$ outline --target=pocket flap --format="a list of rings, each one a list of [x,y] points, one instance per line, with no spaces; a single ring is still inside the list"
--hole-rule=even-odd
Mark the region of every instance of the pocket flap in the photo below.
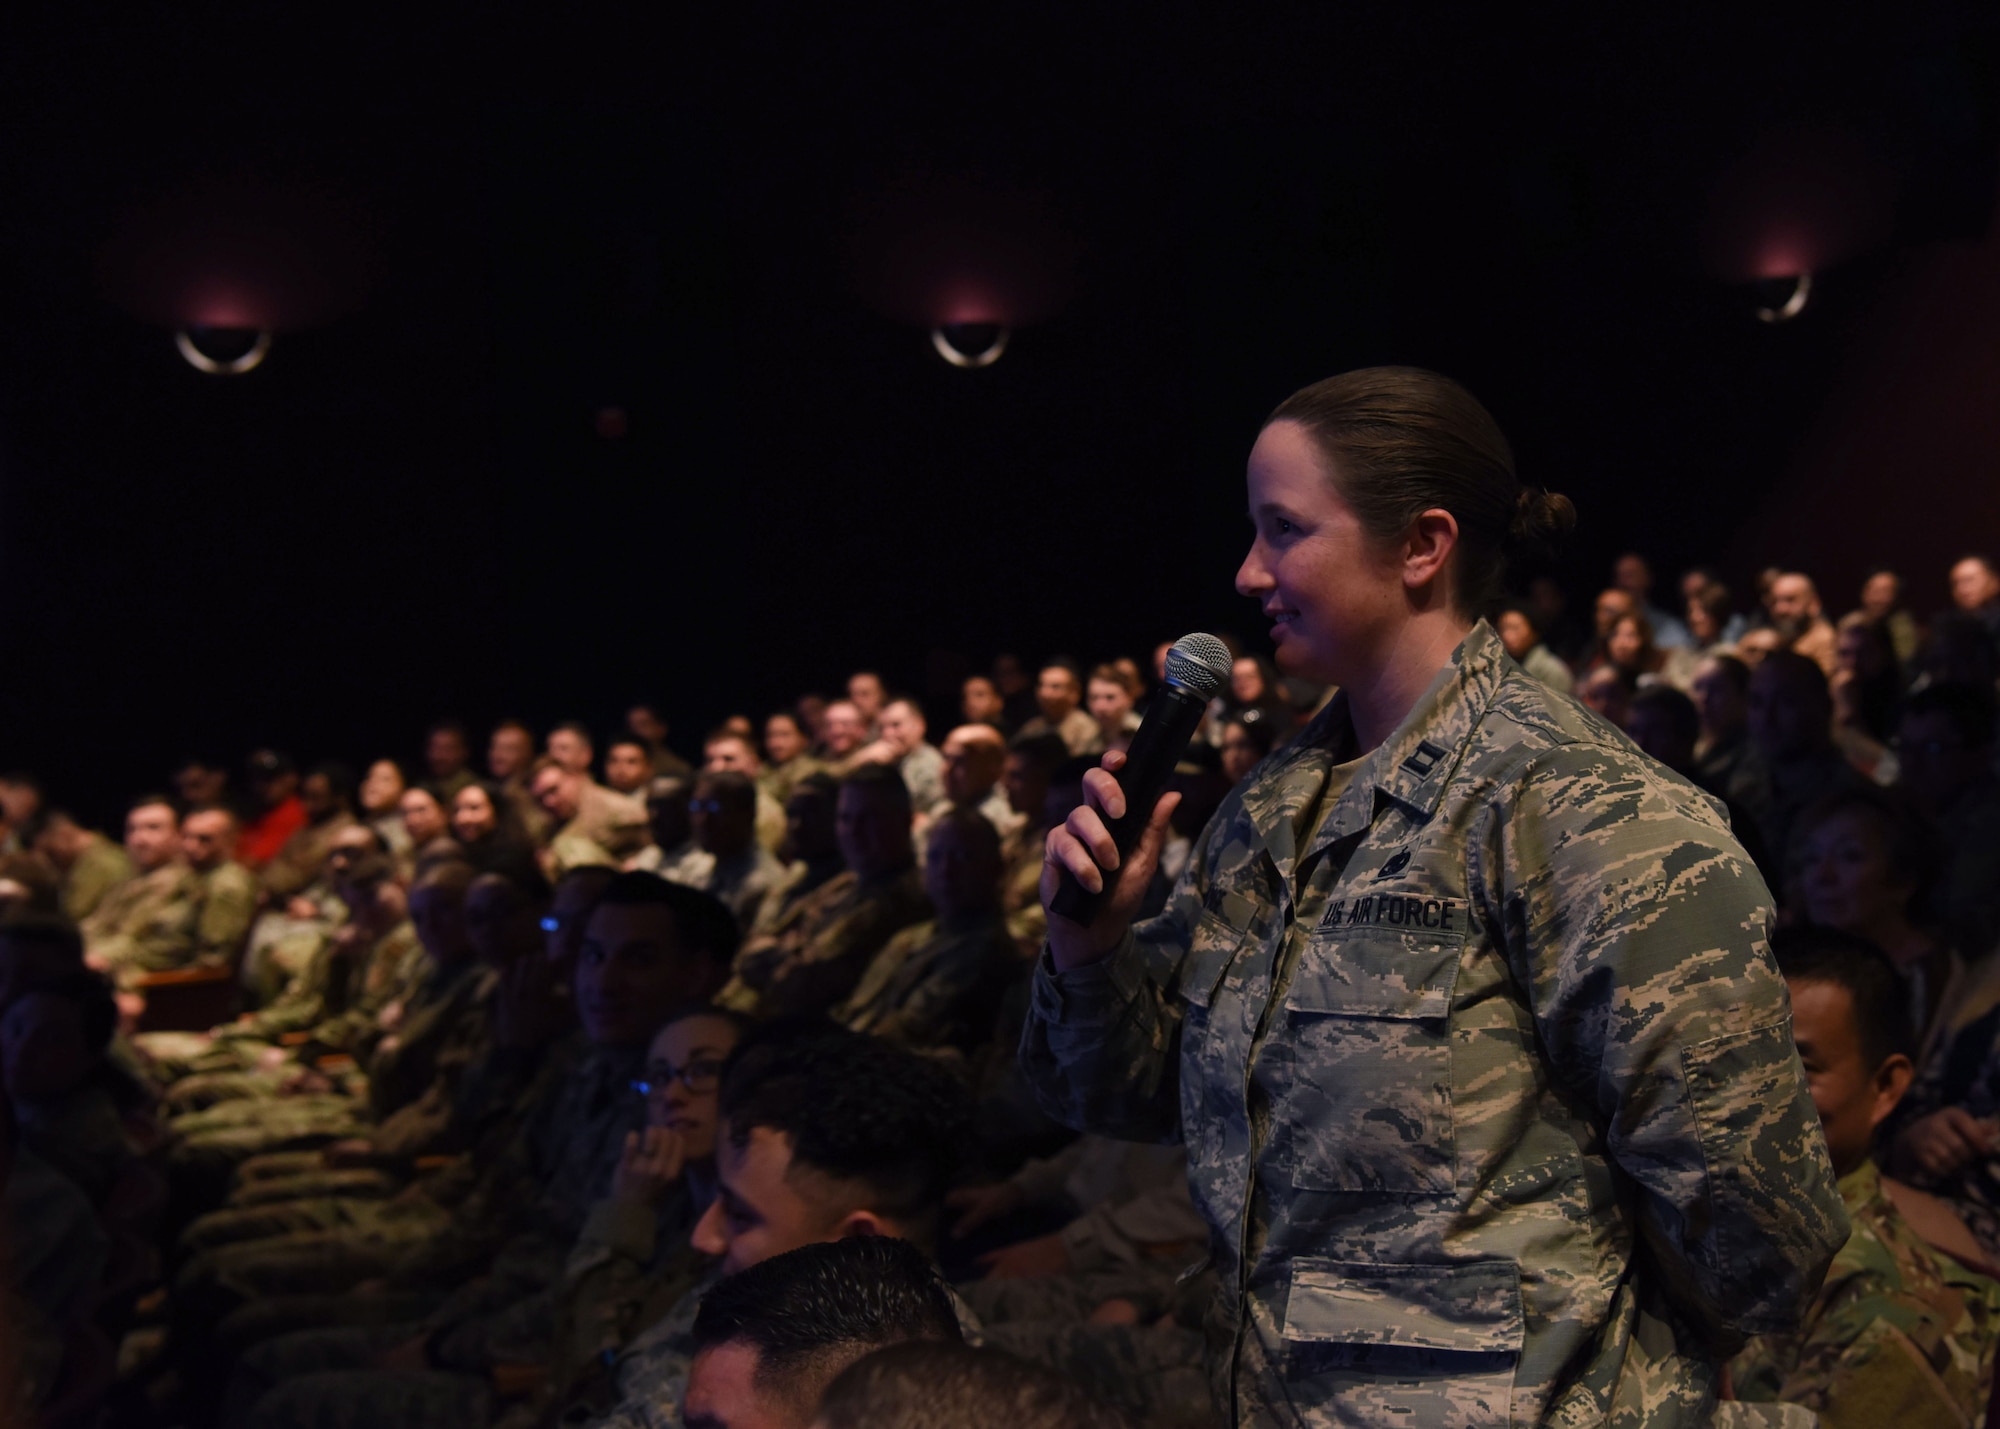
[[[1249,935],[1247,931],[1233,926],[1216,914],[1204,911],[1199,918],[1186,955],[1181,965],[1180,996],[1194,1006],[1207,1008],[1240,947]]]
[[[1420,1020],[1443,1019],[1449,1015],[1454,984],[1464,946],[1462,938],[1454,940],[1388,930],[1343,935],[1338,943],[1326,944],[1317,939],[1292,976],[1283,1005],[1290,1011],[1324,1015]]]
[[[1401,1265],[1300,1258],[1293,1262],[1283,1332],[1287,1341],[1379,1345],[1458,1352],[1518,1352],[1523,1345],[1524,1327],[1518,1268],[1513,1261],[1495,1260],[1442,1264]]]

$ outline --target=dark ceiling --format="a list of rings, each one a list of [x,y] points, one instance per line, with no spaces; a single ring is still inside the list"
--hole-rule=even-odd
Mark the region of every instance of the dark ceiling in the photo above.
[[[1261,415],[1301,383],[1356,364],[1415,361],[1461,377],[1501,418],[1527,478],[1573,494],[1585,520],[1566,575],[1582,593],[1616,550],[1638,544],[1669,568],[1730,552],[1738,520],[1794,457],[1885,284],[1925,245],[1979,236],[1992,212],[2000,35],[1990,5],[1459,7],[1414,4],[602,7],[458,4],[327,11],[308,29],[293,6],[86,3],[13,8],[0,23],[0,567],[7,680],[3,761],[40,768],[64,795],[100,807],[183,752],[275,741],[307,757],[408,753],[433,715],[609,718],[641,693],[664,701],[682,732],[876,663],[907,684],[1002,648],[1098,656],[1198,625],[1256,627],[1228,584],[1242,545],[1240,464]],[[338,209],[339,263],[372,276],[344,313],[279,338],[262,369],[230,380],[196,374],[106,276],[106,253],[203,194],[304,189]],[[1073,296],[984,371],[947,368],[920,329],[870,306],[850,279],[871,201],[953,184],[1052,214],[1075,251]],[[1719,177],[1774,129],[1804,124],[1863,145],[1899,182],[1888,239],[1826,274],[1799,320],[1773,328],[1701,261],[1702,214]],[[629,429],[602,436],[597,415],[615,405]]]

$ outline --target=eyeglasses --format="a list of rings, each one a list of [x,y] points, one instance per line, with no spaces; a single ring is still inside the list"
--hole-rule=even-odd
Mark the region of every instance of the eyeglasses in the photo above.
[[[718,813],[723,809],[720,800],[710,799],[691,799],[688,805],[689,813]]]
[[[558,915],[551,913],[542,918],[539,925],[542,931],[553,934],[562,931],[568,920]]]
[[[664,1093],[672,1082],[678,1081],[691,1093],[704,1094],[717,1090],[724,1063],[720,1058],[695,1059],[679,1069],[666,1062],[648,1063],[645,1078],[634,1080],[630,1086],[643,1097]]]

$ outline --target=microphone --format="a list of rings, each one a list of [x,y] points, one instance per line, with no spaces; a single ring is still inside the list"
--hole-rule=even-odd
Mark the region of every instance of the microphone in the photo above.
[[[1066,867],[1060,869],[1060,884],[1050,904],[1052,913],[1087,926],[1118,882],[1125,858],[1138,841],[1210,702],[1230,679],[1233,661],[1226,645],[1212,634],[1190,633],[1174,643],[1165,661],[1165,682],[1152,701],[1139,729],[1134,733],[1124,765],[1112,774],[1127,801],[1124,817],[1104,820],[1121,860],[1119,869],[1103,870],[1104,892],[1089,892]]]

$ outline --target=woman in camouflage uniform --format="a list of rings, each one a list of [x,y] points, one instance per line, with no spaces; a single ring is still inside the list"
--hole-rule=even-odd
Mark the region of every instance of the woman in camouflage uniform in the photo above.
[[[1303,390],[1280,407],[1258,437],[1247,468],[1253,543],[1235,584],[1271,617],[1280,668],[1342,689],[1296,741],[1262,761],[1208,825],[1164,913],[1132,929],[1176,796],[1163,797],[1113,896],[1088,928],[1052,916],[1022,1056],[1046,1108],[1074,1126],[1128,1139],[1184,1140],[1221,1290],[1209,1321],[1212,1381],[1227,1421],[1238,1425],[1706,1424],[1717,1412],[1718,1360],[1750,1333],[1794,1324],[1848,1230],[1767,947],[1771,897],[1715,804],[1579,705],[1524,674],[1485,621],[1511,544],[1561,535],[1575,520],[1566,498],[1522,488],[1495,422],[1457,383],[1413,368],[1355,371]],[[1094,890],[1117,857],[1103,826],[1125,803],[1110,773],[1095,770],[1085,805],[1048,839],[1045,902],[1063,865]]]

